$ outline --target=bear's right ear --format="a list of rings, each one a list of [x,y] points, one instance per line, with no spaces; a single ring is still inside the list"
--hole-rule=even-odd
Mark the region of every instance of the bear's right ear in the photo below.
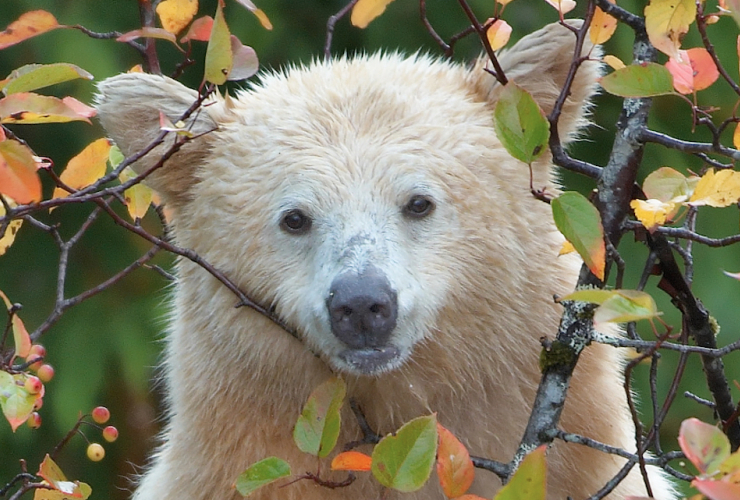
[[[126,73],[106,79],[99,84],[96,105],[100,121],[110,137],[127,157],[134,154],[148,146],[160,132],[160,111],[175,123],[196,100],[199,94],[176,81],[166,77],[143,73]],[[162,166],[147,177],[146,182],[163,196],[165,202],[176,203],[179,198],[187,198],[188,191],[194,180],[194,169],[203,159],[210,149],[209,131],[215,130],[218,126],[215,117],[217,111],[206,106],[191,115],[186,126],[196,137],[185,145]],[[133,167],[139,174],[154,165],[174,142],[174,134],[170,134],[163,143],[134,164]]]

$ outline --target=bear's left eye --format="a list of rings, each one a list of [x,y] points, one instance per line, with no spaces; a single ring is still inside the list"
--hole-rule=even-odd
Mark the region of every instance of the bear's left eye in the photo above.
[[[281,221],[280,225],[283,230],[291,234],[302,234],[306,232],[310,229],[312,221],[302,210],[294,209],[285,213]]]
[[[435,204],[428,198],[421,195],[416,195],[411,198],[404,208],[405,215],[416,218],[421,218],[430,214],[434,210]]]

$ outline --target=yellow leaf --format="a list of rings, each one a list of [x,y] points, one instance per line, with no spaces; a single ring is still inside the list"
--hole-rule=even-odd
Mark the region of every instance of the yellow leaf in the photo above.
[[[740,124],[739,122],[736,126],[733,136],[733,144],[736,149],[740,149]]]
[[[694,0],[652,0],[645,10],[646,31],[651,42],[657,49],[669,56],[680,59],[679,51],[681,44],[681,40],[688,31],[696,16],[696,5]]]
[[[670,202],[665,202],[655,199],[642,200],[634,199],[629,203],[639,221],[652,233],[658,227],[663,225],[674,216],[680,206],[676,203]]]
[[[124,197],[130,217],[135,220],[143,218],[152,203],[154,190],[140,183],[132,186],[124,191]],[[119,180],[123,183],[138,176],[130,167],[126,167],[119,176]]]
[[[609,40],[615,31],[617,26],[617,19],[607,14],[598,7],[596,7],[590,26],[589,36],[593,44],[602,44]],[[616,3],[616,0],[609,0],[610,3]]]
[[[272,30],[273,28],[272,24],[268,17],[261,9],[255,9],[253,12],[263,27],[268,30]]]
[[[61,181],[72,189],[79,190],[91,184],[100,178],[105,174],[111,144],[108,139],[102,138],[91,143],[80,153],[71,159],[62,173],[60,177]],[[69,196],[65,189],[58,187],[54,191],[52,198],[63,198]]]
[[[713,169],[710,169],[699,181],[689,201],[689,205],[696,206],[706,205],[716,207],[725,207],[737,203],[740,198],[740,172],[727,169],[721,170],[715,174]]]
[[[165,30],[173,34],[177,34],[189,24],[197,13],[198,9],[198,0],[164,0],[156,6],[156,11]]]
[[[22,204],[41,201],[42,195],[41,183],[37,173],[38,165],[30,149],[20,142],[10,139],[0,141],[0,194],[7,196]]]
[[[566,240],[567,241],[563,242],[562,246],[558,254],[558,256],[564,255],[575,252],[576,251],[574,247],[570,242]]]
[[[514,0],[496,0],[496,2],[504,7],[513,1]]]
[[[544,0],[549,4],[555,8],[559,12],[561,16],[569,12],[575,8],[577,4],[574,0]]]
[[[22,219],[16,219],[9,223],[6,229],[5,234],[0,237],[0,255],[3,255],[12,244],[22,224]],[[0,202],[0,219],[6,214],[4,206]],[[15,207],[16,203],[7,197],[5,199],[11,207]]]
[[[624,63],[620,59],[615,56],[611,55],[605,55],[603,58],[603,62],[607,64],[615,70],[618,70],[626,67]]]
[[[352,9],[351,18],[351,22],[353,25],[362,29],[366,28],[370,22],[382,14],[386,8],[393,0],[359,0]]]
[[[498,19],[490,25],[486,33],[490,45],[492,50],[497,50],[504,46],[509,40],[512,31],[512,27],[502,19]]]

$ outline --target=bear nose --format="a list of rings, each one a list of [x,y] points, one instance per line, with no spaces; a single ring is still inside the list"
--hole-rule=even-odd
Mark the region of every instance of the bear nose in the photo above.
[[[398,309],[396,292],[392,290],[388,280],[377,268],[370,268],[361,274],[345,273],[335,278],[331,286],[327,304],[333,334],[348,346],[355,349],[384,346],[396,325]]]

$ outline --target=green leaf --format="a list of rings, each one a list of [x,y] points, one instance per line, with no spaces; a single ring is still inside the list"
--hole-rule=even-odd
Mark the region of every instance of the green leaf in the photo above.
[[[582,289],[571,293],[559,299],[560,301],[567,300],[586,302],[597,304],[603,304],[606,300],[610,298],[615,294],[615,290],[591,289]]]
[[[495,496],[493,500],[544,500],[546,493],[546,478],[547,474],[546,453],[546,445],[542,445],[524,457],[519,467],[509,481]]]
[[[246,497],[259,488],[276,480],[290,475],[291,473],[289,464],[280,458],[274,457],[269,457],[258,462],[252,465],[239,476],[235,485],[237,490],[241,495]]]
[[[206,52],[205,65],[205,80],[215,84],[220,85],[225,83],[232,68],[233,62],[233,57],[230,32],[225,20],[222,10],[222,0],[219,0],[209,41]]]
[[[36,400],[44,394],[35,395],[28,394],[23,385],[26,375],[22,373],[11,375],[4,371],[0,371],[0,406],[6,419],[10,424],[13,432],[28,419],[33,410]]]
[[[680,428],[678,440],[680,446],[685,455],[697,468],[702,473],[712,473],[717,471],[722,463],[730,456],[730,444],[728,439],[722,431],[713,425],[707,424],[695,418],[690,418],[683,421]]]
[[[673,94],[673,77],[665,66],[654,63],[648,63],[641,65],[633,65],[627,66],[601,78],[600,84],[608,93],[623,97],[639,98]]]
[[[2,90],[6,95],[21,92],[26,92],[80,78],[91,80],[93,79],[93,75],[75,65],[66,63],[47,64],[46,65],[36,64],[29,64],[15,70],[9,75],[6,83]]]
[[[557,198],[553,199],[551,203],[554,221],[558,229],[573,246],[582,258],[593,274],[601,280],[604,281],[606,253],[603,228],[598,210],[583,196],[576,192],[565,192]]]
[[[412,492],[421,488],[429,478],[435,461],[438,439],[438,435],[435,415],[430,415],[413,419],[401,427],[395,435],[388,435],[379,442],[373,450],[372,459],[372,472],[375,478],[384,486],[403,492]]]
[[[616,323],[621,323],[653,318],[659,316],[661,313],[657,311],[657,307],[652,297],[645,292],[633,290],[613,290],[614,294],[601,304],[594,314],[594,322],[599,323],[609,322]]]
[[[346,386],[342,379],[332,378],[322,384],[312,392],[296,423],[293,435],[295,443],[301,451],[323,458],[331,452],[336,444],[341,426],[341,416],[340,411],[346,392]]]
[[[546,147],[549,137],[549,124],[542,111],[529,93],[510,81],[502,91],[494,111],[494,125],[498,137],[509,154],[523,162],[529,164],[541,155]]]

